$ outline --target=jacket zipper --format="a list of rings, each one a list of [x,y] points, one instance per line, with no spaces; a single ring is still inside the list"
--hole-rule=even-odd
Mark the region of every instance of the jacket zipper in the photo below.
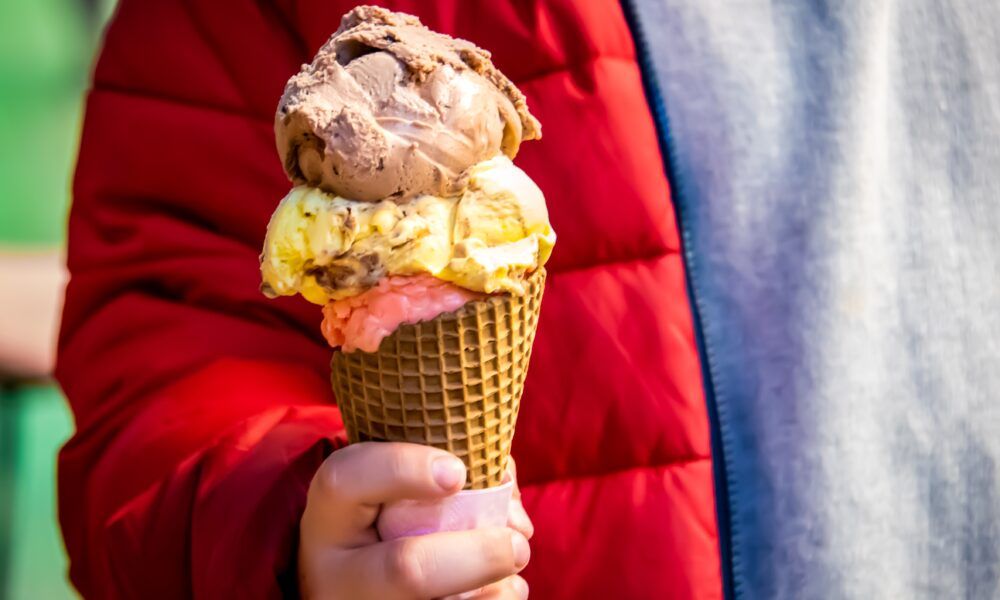
[[[676,166],[676,162],[664,100],[656,78],[649,49],[634,0],[620,0],[634,42],[644,90],[652,113],[666,173],[670,185],[675,215],[680,231],[687,293],[692,312],[697,347],[703,375],[703,385],[710,423],[713,475],[715,490],[717,524],[724,596],[729,599],[738,598],[738,591],[734,575],[736,557],[732,549],[735,532],[731,518],[731,498],[734,494],[735,483],[728,477],[725,458],[732,445],[728,431],[725,406],[719,403],[713,382],[715,372],[712,349],[703,332],[702,320],[703,310],[694,273],[694,252],[691,240],[688,204],[689,198]]]

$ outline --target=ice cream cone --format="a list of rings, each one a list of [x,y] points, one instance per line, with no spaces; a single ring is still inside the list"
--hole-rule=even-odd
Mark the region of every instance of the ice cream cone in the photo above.
[[[428,321],[400,326],[393,334],[385,338],[375,353],[335,351],[331,364],[333,388],[351,443],[370,440],[412,442],[449,450],[463,460],[468,468],[467,490],[501,485],[509,456],[523,385],[530,357],[545,281],[544,268],[530,276],[526,295],[504,295],[473,301],[458,310]]]

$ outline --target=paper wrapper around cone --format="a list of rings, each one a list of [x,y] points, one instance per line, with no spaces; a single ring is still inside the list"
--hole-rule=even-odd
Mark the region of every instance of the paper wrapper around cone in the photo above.
[[[503,295],[470,302],[457,311],[424,322],[403,325],[382,341],[377,352],[335,352],[332,361],[332,385],[351,443],[370,440],[408,442],[434,446],[452,452],[464,461],[468,470],[466,489],[481,489],[501,484],[509,455],[544,288],[545,272],[542,268],[529,278],[525,296]]]

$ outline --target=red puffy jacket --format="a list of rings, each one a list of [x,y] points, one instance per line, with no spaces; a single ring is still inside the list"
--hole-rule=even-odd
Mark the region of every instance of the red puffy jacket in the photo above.
[[[339,0],[124,0],[106,37],[87,107],[70,220],[69,285],[57,372],[76,414],[77,433],[60,454],[60,513],[76,586],[90,598],[271,598],[294,592],[297,525],[310,477],[325,456],[343,442],[342,423],[328,384],[329,351],[319,334],[320,310],[300,299],[266,300],[260,293],[257,257],[270,213],[289,187],[275,152],[271,117],[286,80],[326,40],[353,3]],[[558,238],[514,446],[527,509],[536,526],[531,563],[525,572],[535,598],[713,598],[722,596],[708,423],[670,193],[627,22],[616,0],[531,0],[492,2],[399,0],[385,5],[420,16],[426,25],[492,49],[497,65],[520,86],[544,126],[544,140],[525,144],[517,162],[544,189]]]

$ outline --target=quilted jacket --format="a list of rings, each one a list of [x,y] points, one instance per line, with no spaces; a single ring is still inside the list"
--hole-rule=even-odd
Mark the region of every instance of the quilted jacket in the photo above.
[[[68,288],[57,373],[75,412],[77,432],[59,456],[60,516],[71,561],[71,580],[85,596],[96,598],[274,598],[295,593],[295,540],[308,482],[321,460],[344,442],[342,423],[328,381],[330,351],[319,334],[320,310],[298,298],[267,300],[260,293],[257,257],[270,213],[289,187],[273,146],[272,116],[285,81],[326,40],[353,3],[340,0],[123,0],[106,36],[87,103],[70,224]],[[524,574],[535,598],[719,598],[722,594],[709,422],[671,192],[628,20],[617,1],[532,0],[493,2],[398,0],[384,5],[417,15],[429,26],[492,50],[496,64],[521,88],[544,127],[544,139],[524,145],[516,161],[543,189],[558,236],[514,445],[526,507],[536,526],[531,562]]]

